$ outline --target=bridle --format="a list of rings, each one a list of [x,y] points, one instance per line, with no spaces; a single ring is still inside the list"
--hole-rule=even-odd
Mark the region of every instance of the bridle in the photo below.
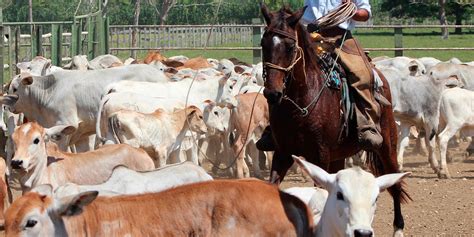
[[[285,74],[285,85],[287,82],[287,77],[288,79],[290,73],[292,73],[294,66],[301,60],[304,55],[303,49],[298,45],[298,41],[296,35],[289,34],[288,32],[273,28],[266,28],[265,32],[272,32],[286,37],[295,41],[295,50],[293,58],[289,66],[288,67],[284,67],[268,62],[264,62],[264,75],[263,77],[266,82],[266,72],[267,68],[269,68],[279,70],[284,72]]]

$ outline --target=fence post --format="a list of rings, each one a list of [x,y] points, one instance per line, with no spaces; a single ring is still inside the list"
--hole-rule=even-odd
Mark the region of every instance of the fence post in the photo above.
[[[95,57],[94,43],[95,37],[95,25],[93,21],[92,23],[92,18],[94,17],[89,17],[87,18],[88,32],[87,38],[88,40],[88,53],[87,55],[90,61],[91,60]]]
[[[15,67],[16,69],[15,74],[19,74],[19,70],[16,66],[19,62],[20,46],[20,39],[21,41],[20,34],[20,26],[16,26],[15,29],[15,46],[14,44],[15,51]]]
[[[71,57],[79,54],[80,44],[81,40],[81,36],[82,30],[79,23],[76,22],[76,19],[75,19],[72,26],[71,33],[72,31],[71,42],[71,54],[70,52]]]
[[[400,48],[403,48],[403,31],[401,26],[398,26],[394,27],[394,35],[395,53],[395,57],[402,56],[403,56],[403,50]]]
[[[0,31],[2,38],[1,36],[0,43],[0,80],[1,86],[0,90],[3,95],[4,74],[4,66],[3,68],[4,62],[4,37],[3,18],[3,10],[0,6]]]
[[[254,18],[252,19],[253,31],[253,35],[252,42],[253,47],[258,47],[260,46],[261,34],[261,26],[260,26],[262,23],[260,19],[258,18]],[[262,56],[261,49],[253,49],[253,63],[256,64],[262,61]]]
[[[33,35],[29,36],[31,37],[31,47],[32,53],[31,55],[33,59],[36,56],[41,56],[42,54],[41,49],[42,51],[42,26],[38,25],[37,25],[33,27],[33,32],[32,30]]]
[[[62,25],[58,24],[52,24],[51,29],[52,36],[51,39],[51,56],[52,64],[58,66],[60,66],[62,62]]]

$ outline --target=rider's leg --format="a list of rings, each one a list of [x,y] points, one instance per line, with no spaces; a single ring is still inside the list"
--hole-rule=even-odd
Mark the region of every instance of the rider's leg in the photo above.
[[[362,48],[356,40],[351,37],[348,38],[342,46],[341,50],[338,50],[341,61],[346,70],[349,82],[356,93],[356,113],[358,136],[359,141],[364,149],[374,149],[380,147],[383,141],[380,131],[379,118],[380,120],[380,106],[374,97],[374,83],[372,67],[365,54]]]

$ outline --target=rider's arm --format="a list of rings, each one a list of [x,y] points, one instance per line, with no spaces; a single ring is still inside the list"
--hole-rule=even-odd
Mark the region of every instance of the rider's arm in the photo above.
[[[367,21],[371,16],[371,7],[369,1],[370,0],[351,0],[356,4],[357,8],[356,14],[352,17],[353,20],[358,21]]]

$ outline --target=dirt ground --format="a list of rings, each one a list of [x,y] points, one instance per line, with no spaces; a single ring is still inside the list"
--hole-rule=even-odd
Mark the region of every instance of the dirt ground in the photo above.
[[[405,160],[405,171],[412,172],[412,175],[406,179],[407,187],[410,194],[414,201],[402,206],[402,210],[405,220],[405,236],[474,236],[474,157],[464,157],[462,150],[468,145],[465,142],[461,147],[455,150],[451,149],[451,153],[453,158],[453,163],[448,164],[452,179],[448,180],[438,179],[429,166],[426,155],[413,154],[413,148],[409,147],[406,153]],[[375,234],[379,236],[391,236],[393,230],[392,226],[393,218],[393,204],[390,196],[387,192],[383,192],[379,199],[374,224]],[[312,186],[313,184],[305,180],[301,174],[290,172],[280,187],[285,188],[299,186]],[[268,172],[264,172],[266,178],[268,181]],[[0,230],[0,236],[4,236],[4,232]],[[224,178],[220,174],[218,178]]]

